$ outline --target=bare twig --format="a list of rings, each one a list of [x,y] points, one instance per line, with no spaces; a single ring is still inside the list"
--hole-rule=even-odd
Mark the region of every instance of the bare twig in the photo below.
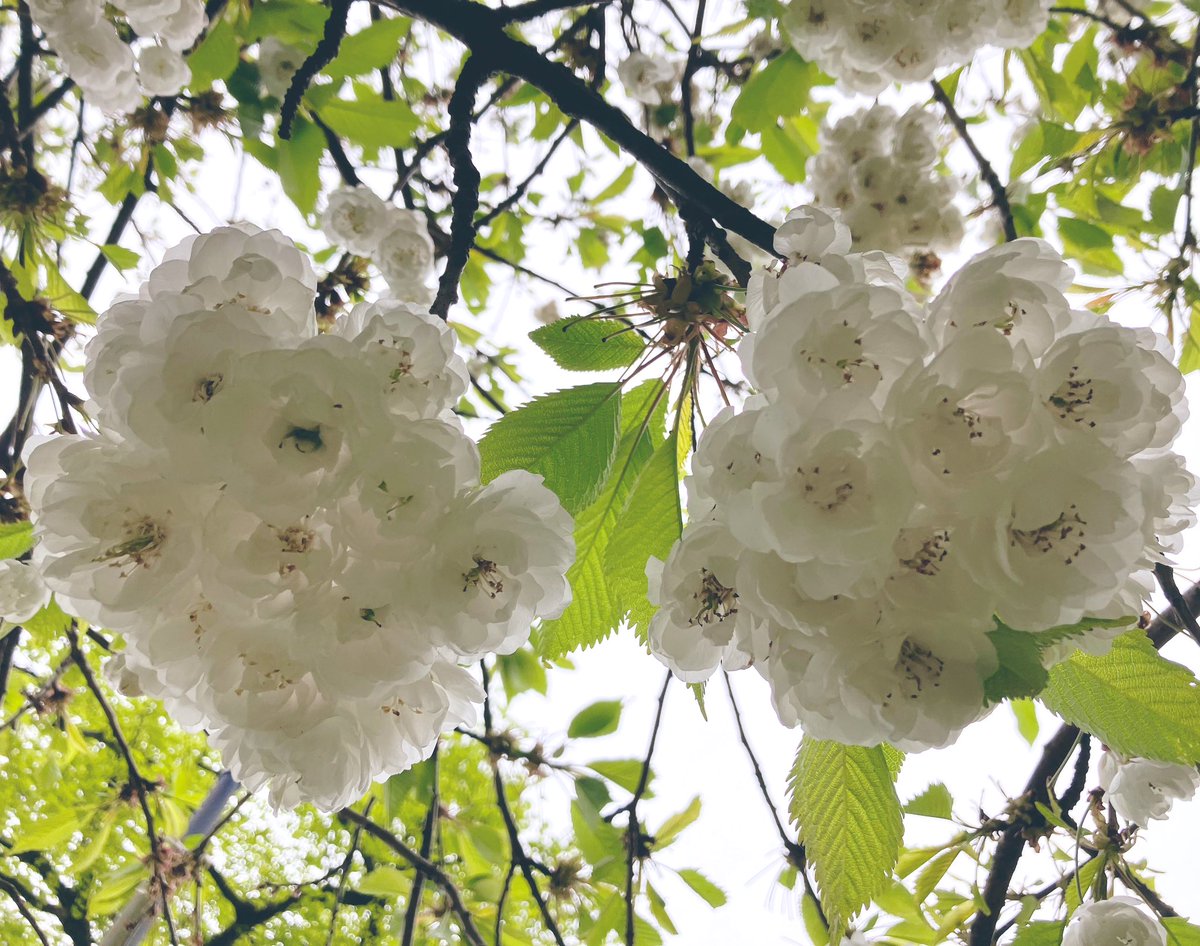
[[[994,207],[1001,216],[1006,240],[1011,241],[1018,238],[1015,222],[1006,189],[991,164],[980,150],[971,135],[965,121],[957,111],[951,98],[936,80],[931,82],[934,97],[942,107],[959,136],[974,158],[984,182],[992,193]]]

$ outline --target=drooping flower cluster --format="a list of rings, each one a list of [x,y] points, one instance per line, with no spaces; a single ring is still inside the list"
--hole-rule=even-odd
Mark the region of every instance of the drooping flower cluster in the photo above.
[[[1194,481],[1170,448],[1184,411],[1182,379],[1156,337],[1071,308],[1063,294],[1072,272],[1048,244],[1027,238],[986,251],[968,262],[925,309],[905,290],[896,261],[879,253],[851,254],[849,232],[836,216],[817,207],[791,213],[775,237],[787,269],[754,277],[748,295],[749,334],[738,346],[744,369],[758,391],[739,414],[727,408],[703,431],[687,483],[691,523],[665,563],[650,563],[650,590],[660,608],[650,627],[650,646],[681,678],[700,681],[722,663],[729,669],[753,663],[770,682],[779,716],[817,737],[868,745],[886,741],[909,750],[946,745],[985,710],[983,682],[997,667],[995,619],[1020,632],[1040,632],[1094,618],[1140,614],[1145,571],[1170,551],[1189,519]]]
[[[1063,946],[1167,946],[1167,931],[1158,919],[1146,912],[1138,899],[1126,896],[1117,896],[1106,900],[1083,903],[1067,926],[1062,939]]]
[[[1100,784],[1116,812],[1120,817],[1144,827],[1152,820],[1166,819],[1175,800],[1190,800],[1200,786],[1200,776],[1194,767],[1136,758],[1126,761],[1107,749],[1101,755],[1098,767]]]
[[[135,109],[145,96],[164,96],[177,94],[192,76],[183,55],[204,29],[206,18],[202,0],[114,0],[110,8],[98,0],[30,0],[30,13],[62,62],[63,69],[79,86],[88,102],[110,112],[126,112]],[[110,14],[119,15],[137,37],[132,46],[124,40]]]
[[[960,189],[958,179],[938,172],[941,156],[935,116],[919,105],[900,115],[887,105],[876,105],[845,117],[821,129],[821,150],[809,161],[808,178],[817,204],[838,209],[851,232],[854,249],[898,253],[905,250],[943,250],[958,246],[963,236],[963,215],[953,202]]]
[[[468,383],[450,328],[421,309],[397,301],[359,305],[328,334],[317,334],[313,304],[316,280],[306,256],[279,232],[227,227],[190,240],[171,251],[135,297],[108,310],[89,349],[85,378],[102,434],[45,438],[28,455],[27,489],[36,524],[35,560],[66,611],[126,635],[122,680],[132,674],[146,693],[162,698],[181,724],[206,728],[237,778],[252,789],[269,784],[277,805],[309,800],[332,809],[361,795],[372,778],[401,770],[428,755],[441,731],[472,718],[480,687],[460,664],[493,652],[510,652],[527,639],[533,619],[558,615],[570,598],[565,572],[573,557],[572,522],[538,476],[509,472],[480,488],[478,452],[449,411]]]
[[[425,221],[418,212],[386,203],[368,188],[346,186],[331,193],[322,218],[322,229],[330,241],[354,254],[368,258],[377,265],[388,284],[391,296],[400,301],[427,304],[433,300],[431,282],[434,270],[434,247]]]
[[[989,45],[1009,48],[1028,46],[1046,28],[1051,2],[1046,0],[846,0],[789,0],[782,23],[797,51],[854,91],[875,94],[891,82],[913,82],[927,80],[940,68],[969,62],[980,48]]]

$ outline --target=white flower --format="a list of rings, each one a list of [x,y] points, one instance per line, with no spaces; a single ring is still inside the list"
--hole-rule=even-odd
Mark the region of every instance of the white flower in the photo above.
[[[1063,936],[1063,946],[1167,946],[1166,931],[1159,921],[1142,910],[1139,901],[1130,897],[1119,896],[1103,901],[1085,903],[1076,911]]]
[[[260,44],[258,60],[260,79],[265,90],[274,97],[281,99],[285,96],[295,73],[307,58],[306,52],[296,47],[286,44],[271,35],[263,39]]]
[[[38,567],[13,560],[1,560],[0,565],[0,626],[5,623],[20,624],[34,616],[49,602],[50,593]]]
[[[388,429],[387,416],[371,378],[363,373],[352,346],[342,338],[325,335],[294,351],[267,350],[245,355],[238,374],[209,405],[205,431],[219,462],[238,472],[226,479],[226,489],[252,510],[266,518],[290,518],[309,513],[315,505],[326,505],[344,496],[356,472],[356,457],[366,450],[378,431]]]
[[[635,100],[647,105],[654,106],[662,104],[664,100],[662,88],[664,84],[672,82],[675,76],[675,68],[661,57],[654,57],[635,50],[621,62],[617,69],[618,78],[628,95]]]
[[[313,311],[317,280],[310,261],[291,239],[278,230],[263,230],[251,224],[242,223],[235,226],[219,227],[207,233],[189,237],[167,251],[161,263],[151,273],[141,291],[142,298],[156,301],[164,293],[186,293],[199,297],[210,309],[236,303],[270,321],[270,331],[282,343],[293,343],[316,334],[316,326]]]
[[[433,274],[434,248],[425,219],[416,211],[392,207],[389,212],[388,229],[377,245],[372,258],[388,283],[393,295],[400,301],[428,302],[428,283]]]
[[[881,406],[888,389],[910,364],[922,361],[928,350],[905,294],[880,286],[850,284],[805,294],[794,300],[782,299],[755,337],[746,372],[770,399],[782,403],[799,405],[841,390],[851,390]]]
[[[1021,463],[1047,442],[1046,423],[1036,424],[1032,366],[1022,350],[1015,351],[1000,335],[989,332],[961,333],[926,366],[915,365],[894,387],[885,411],[910,466],[914,481],[924,501],[933,507],[962,509],[977,503],[994,503],[995,478]]]
[[[1144,450],[1161,448],[1173,441],[1179,430],[1184,410],[1183,377],[1172,362],[1156,351],[1141,346],[1138,333],[1100,316],[1091,318],[1091,326],[1055,341],[1041,358],[1037,376],[1037,391],[1042,404],[1066,441],[1079,436],[1100,441],[1124,458]]]
[[[672,549],[665,563],[651,557],[646,567],[650,601],[659,607],[648,629],[650,651],[683,681],[698,682],[707,679],[725,658],[735,633],[735,625],[754,620],[740,606],[736,588],[739,556],[738,544],[723,525],[712,521],[690,527]]]
[[[407,587],[412,590],[408,606],[428,615],[431,631],[443,645],[466,659],[478,659],[483,652],[510,653],[527,640],[533,619],[558,617],[572,599],[565,573],[574,556],[573,523],[554,494],[542,485],[541,478],[523,471],[509,471],[457,503],[444,520],[424,560],[416,564]]]
[[[34,561],[69,612],[103,626],[118,628],[143,609],[168,609],[194,578],[198,518],[212,501],[211,492],[182,485],[165,476],[153,459],[127,458],[115,443],[97,439],[63,435],[34,445],[27,455],[28,476],[37,486],[29,492],[39,542],[34,548]]]
[[[1072,313],[1063,293],[1073,280],[1073,273],[1057,251],[1040,239],[1022,238],[977,254],[952,277],[930,306],[928,321],[935,335],[945,345],[953,335],[968,331],[989,330],[997,332],[1014,343],[1023,343],[1032,357],[1039,359],[1070,323]]]
[[[736,536],[751,548],[772,552],[803,567],[797,571],[796,582],[806,595],[819,599],[839,594],[863,594],[878,590],[890,564],[890,549],[912,508],[912,485],[886,426],[868,414],[853,416],[842,398],[829,398],[807,417],[791,425],[779,409],[772,411],[777,421],[768,427],[780,476],[776,481],[757,483],[751,489],[758,515],[748,522],[731,522]]]
[[[802,206],[791,211],[776,231],[774,239],[774,249],[794,264],[812,258],[819,258],[827,254],[845,254],[850,251],[851,235],[837,210],[813,206]]]
[[[452,408],[465,393],[470,383],[464,360],[456,353],[457,335],[447,324],[416,305],[395,301],[357,304],[346,317],[337,323],[335,333],[347,339],[364,355],[363,366],[374,378],[385,396],[388,408],[395,413],[412,418],[436,416]]]
[[[1106,748],[1099,761],[1099,782],[1119,816],[1144,827],[1152,820],[1165,820],[1173,803],[1176,800],[1190,800],[1200,785],[1200,778],[1194,766],[1186,766],[1144,759],[1132,759],[1125,762]]]
[[[321,218],[321,225],[326,237],[333,243],[359,256],[368,256],[375,250],[386,231],[390,220],[387,204],[368,188],[363,186],[343,186],[332,192]]]
[[[191,77],[190,69],[181,55],[177,52],[164,46],[151,45],[144,47],[138,55],[138,78],[142,88],[150,96],[167,96],[177,94],[187,83]]]
[[[1100,448],[1087,445],[1053,446],[1040,451],[995,487],[995,495],[978,509],[977,518],[964,524],[965,561],[977,580],[990,584],[998,594],[997,614],[1010,627],[1033,631],[1074,623],[1107,605],[1127,576],[1137,567],[1144,551],[1144,510],[1137,468]]]
[[[815,62],[854,92],[877,93],[893,81],[920,81],[930,78],[939,68],[969,61],[980,47],[990,44],[1011,47],[1028,46],[1047,25],[1050,0],[926,0],[893,6],[873,0],[791,0],[786,6],[782,23],[797,51]]]

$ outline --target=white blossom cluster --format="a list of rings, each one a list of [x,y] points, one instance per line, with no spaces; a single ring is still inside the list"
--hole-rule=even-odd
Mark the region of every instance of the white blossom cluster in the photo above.
[[[1105,900],[1084,903],[1078,908],[1064,932],[1061,946],[1167,946],[1167,930],[1158,919],[1145,911],[1140,901],[1129,896],[1118,896]]]
[[[964,233],[963,215],[953,202],[961,189],[959,179],[939,172],[941,157],[936,116],[918,105],[901,115],[888,106],[877,104],[824,126],[820,134],[821,149],[809,162],[807,174],[817,204],[839,209],[852,235],[853,249],[898,253],[905,250],[945,250],[959,246]]]
[[[244,226],[221,228],[181,243],[150,275],[139,295],[110,307],[87,351],[86,382],[102,434],[44,438],[29,452],[26,484],[38,540],[33,556],[65,611],[125,634],[124,666],[112,675],[164,700],[180,724],[206,730],[238,780],[253,790],[269,784],[274,804],[288,806],[304,800],[332,809],[361,796],[373,778],[403,770],[430,753],[440,732],[473,718],[480,686],[461,664],[522,645],[535,618],[558,616],[570,598],[565,572],[573,557],[572,521],[539,477],[517,470],[481,486],[478,452],[450,411],[468,384],[451,329],[420,308],[397,302],[360,304],[328,334],[317,334],[313,305],[316,281],[307,257],[283,234]]]
[[[1191,800],[1200,784],[1200,776],[1194,767],[1138,758],[1125,760],[1106,748],[1098,764],[1100,784],[1117,814],[1124,819],[1145,827],[1153,820],[1165,820],[1175,800]]]
[[[192,77],[184,55],[204,29],[206,22],[203,0],[114,0],[110,6],[98,0],[29,0],[30,13],[60,60],[64,71],[78,84],[86,101],[108,112],[128,112],[138,107],[144,96],[164,96],[177,94]],[[132,46],[124,41],[110,15],[119,15],[138,37]]]
[[[1047,27],[1051,0],[789,0],[782,22],[796,50],[853,91],[874,94],[893,82],[915,82],[929,79],[937,69],[969,62],[980,48],[989,45],[1007,48],[1026,47]]]
[[[775,248],[789,261],[782,273],[757,273],[748,292],[749,333],[738,346],[744,370],[758,392],[739,413],[726,408],[700,437],[687,484],[690,524],[665,563],[649,564],[650,592],[659,609],[649,629],[651,649],[684,680],[701,681],[723,663],[729,670],[752,663],[769,680],[780,719],[818,737],[871,746],[883,740],[907,750],[944,746],[985,711],[984,680],[997,669],[994,616],[1020,632],[1040,632],[1094,618],[1140,614],[1146,571],[1175,547],[1188,520],[1195,482],[1170,447],[1184,415],[1183,380],[1157,337],[1072,308],[1063,294],[1072,271],[1047,243],[1027,238],[988,250],[969,261],[926,308],[903,287],[898,262],[880,253],[851,254],[849,231],[833,213],[814,207],[795,210],[777,232]],[[1081,642],[1074,640],[1054,655],[1062,658]]]
[[[424,218],[416,211],[386,203],[366,186],[343,186],[330,194],[321,222],[323,231],[330,241],[356,255],[368,258],[378,267],[388,284],[391,296],[400,301],[427,304],[433,301],[432,279],[434,272],[435,249]]]

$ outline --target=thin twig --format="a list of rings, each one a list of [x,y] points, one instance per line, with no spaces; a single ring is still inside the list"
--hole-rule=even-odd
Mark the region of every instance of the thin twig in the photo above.
[[[979,149],[970,133],[966,122],[957,111],[951,98],[936,80],[931,82],[934,97],[942,107],[951,123],[975,160],[983,180],[993,195],[993,206],[1001,216],[1006,242],[1019,238],[1010,203],[1005,188],[991,164]]]
[[[361,826],[369,834],[403,857],[416,869],[422,872],[443,890],[452,909],[461,924],[463,934],[473,946],[487,946],[453,881],[434,863],[410,848],[390,831],[351,809],[345,808],[338,812],[338,818]]]

